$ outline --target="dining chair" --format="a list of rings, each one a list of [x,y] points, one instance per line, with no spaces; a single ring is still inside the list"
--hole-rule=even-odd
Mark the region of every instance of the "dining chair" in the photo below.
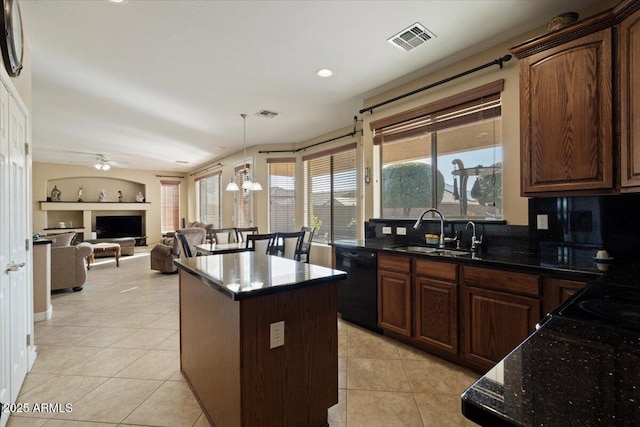
[[[301,229],[302,232],[304,232],[304,237],[302,241],[299,257],[299,261],[306,262],[304,263],[309,263],[310,252],[315,231],[315,227],[304,227],[304,225]]]
[[[176,232],[174,237],[177,237],[181,247],[183,256],[186,257],[191,258],[193,255],[186,236],[182,233],[180,232]]]
[[[240,242],[237,228],[233,227],[229,227],[231,228],[227,228],[211,229],[211,236],[215,241],[215,243],[219,244],[232,243],[236,243]]]
[[[299,232],[277,232],[275,238],[278,251],[278,255],[291,259],[299,261],[300,259],[300,252],[302,243],[305,233],[301,231]]]
[[[242,242],[246,242],[247,235],[252,234],[259,234],[258,227],[246,227],[244,228],[237,228],[238,235],[240,240],[238,241]]]
[[[271,254],[274,238],[274,234],[248,234],[246,242],[246,248],[254,251],[260,253]]]

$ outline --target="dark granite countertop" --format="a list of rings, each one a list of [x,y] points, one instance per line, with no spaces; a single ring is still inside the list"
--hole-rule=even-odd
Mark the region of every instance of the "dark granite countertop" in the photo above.
[[[583,276],[587,280],[596,278],[611,267],[614,263],[603,264],[595,262],[594,257],[596,250],[589,248],[585,248],[556,245],[542,245],[538,253],[523,251],[520,247],[512,248],[507,245],[497,246],[485,251],[482,250],[476,254],[470,252],[463,255],[456,255],[424,254],[404,249],[410,244],[389,243],[383,239],[369,239],[367,240],[344,240],[333,242],[334,246],[344,248],[365,249],[374,251],[416,256],[434,257],[459,261],[468,264],[482,265],[500,268],[512,268],[537,273],[549,273],[565,275]]]
[[[640,426],[640,332],[552,315],[542,327],[462,394],[462,409],[465,416],[482,425],[501,426],[558,426],[562,425],[589,426]]]
[[[173,261],[179,268],[198,277],[205,283],[223,292],[233,299],[238,300],[260,296],[273,293],[287,291],[303,287],[323,284],[347,278],[346,272],[311,264],[294,261],[286,258],[261,254],[252,251],[236,253],[193,257]]]

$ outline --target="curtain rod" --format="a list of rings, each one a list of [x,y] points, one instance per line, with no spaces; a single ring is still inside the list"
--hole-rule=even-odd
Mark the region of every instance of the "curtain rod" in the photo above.
[[[289,150],[278,150],[258,151],[259,154],[284,153],[297,153],[316,146],[330,142],[347,137],[354,137],[357,133],[356,128],[358,120],[356,115],[353,119],[354,121],[354,127],[351,133],[346,134],[322,141],[303,147],[297,149]]]
[[[216,164],[203,169],[197,171],[190,174],[190,176],[194,176],[200,173],[208,171],[215,168],[223,166],[223,164],[219,162]]]
[[[513,56],[508,54],[504,56],[488,63],[478,66],[474,68],[455,75],[436,82],[423,87],[387,100],[366,108],[361,109],[358,113],[362,114],[366,112],[373,113],[373,109],[380,107],[418,93],[467,75],[476,72],[494,65],[498,65],[502,70],[504,62],[508,62]]]
[[[155,175],[156,177],[161,178],[178,178],[183,179],[184,177],[185,176],[181,176],[165,175]]]

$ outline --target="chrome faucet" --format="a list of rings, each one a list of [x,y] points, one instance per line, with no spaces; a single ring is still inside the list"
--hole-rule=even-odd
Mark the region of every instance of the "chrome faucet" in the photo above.
[[[465,229],[468,229],[470,225],[472,228],[471,251],[475,251],[479,248],[478,247],[482,242],[482,236],[480,236],[480,239],[477,239],[476,234],[476,226],[474,222],[470,221],[466,223]]]
[[[429,208],[421,213],[419,217],[413,227],[415,229],[419,229],[422,221],[425,214],[432,212],[436,214],[440,217],[440,228],[439,243],[438,248],[445,248],[444,239],[444,223],[445,219],[443,214],[438,210],[434,208]]]

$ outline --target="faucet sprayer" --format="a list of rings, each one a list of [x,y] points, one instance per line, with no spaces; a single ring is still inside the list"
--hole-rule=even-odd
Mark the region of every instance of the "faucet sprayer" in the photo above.
[[[422,212],[416,222],[413,226],[414,229],[419,229],[422,221],[424,217],[427,213],[432,212],[436,214],[440,217],[440,228],[439,243],[438,248],[445,248],[444,241],[444,221],[445,219],[443,214],[438,210],[434,208],[429,208]]]

